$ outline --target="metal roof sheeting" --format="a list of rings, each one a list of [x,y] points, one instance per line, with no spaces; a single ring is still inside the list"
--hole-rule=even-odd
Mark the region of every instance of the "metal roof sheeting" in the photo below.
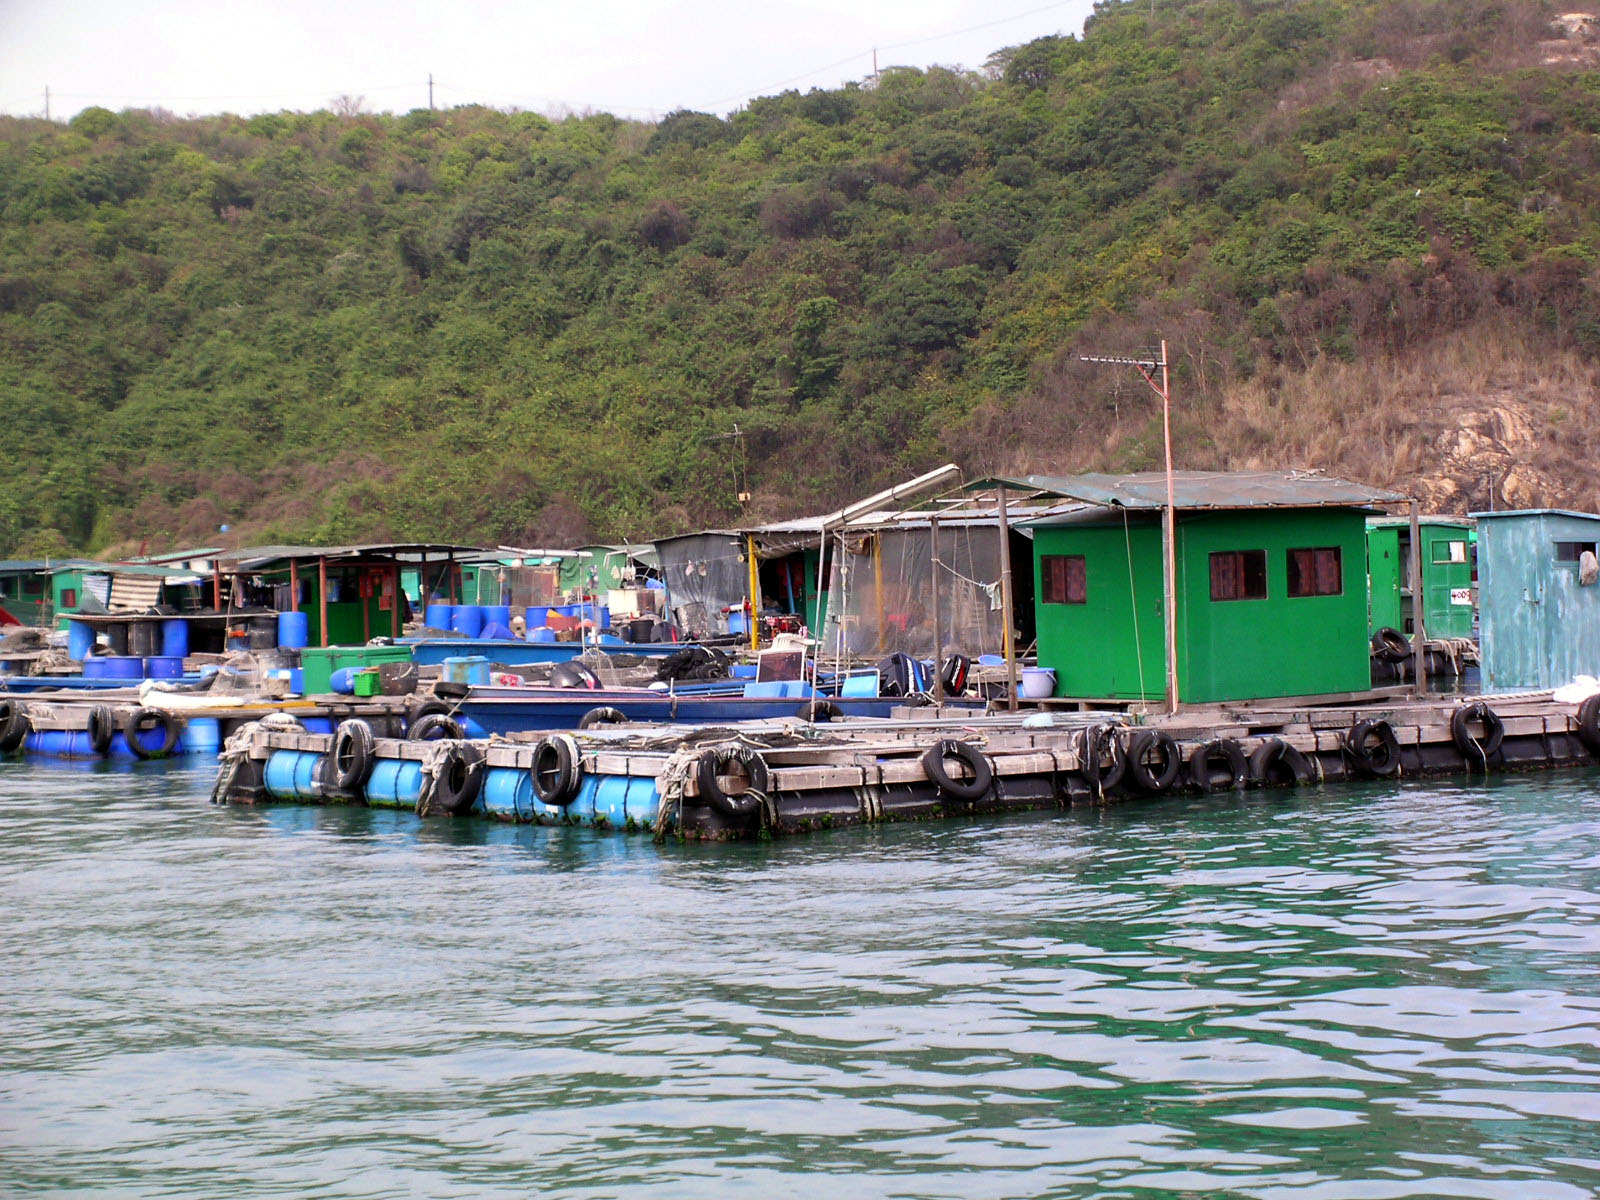
[[[1356,507],[1409,500],[1405,495],[1323,475],[1313,471],[1260,472],[1223,472],[1177,471],[1172,474],[1174,507],[1185,510],[1332,507]],[[1004,487],[1020,492],[1055,496],[1103,507],[1160,510],[1167,505],[1167,478],[1164,472],[1156,471],[1120,475],[1093,473],[1070,476],[993,477],[968,484],[969,492]]]

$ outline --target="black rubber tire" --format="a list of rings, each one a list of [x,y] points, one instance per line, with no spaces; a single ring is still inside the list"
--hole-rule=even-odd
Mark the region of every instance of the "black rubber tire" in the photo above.
[[[1504,737],[1504,722],[1485,701],[1479,700],[1458,707],[1451,716],[1452,739],[1468,763],[1485,762],[1499,751]],[[1470,727],[1475,722],[1484,725],[1485,735],[1481,742],[1473,737]]]
[[[1315,776],[1314,770],[1305,755],[1281,738],[1272,737],[1262,742],[1249,757],[1250,776],[1253,782],[1263,786],[1278,783],[1298,786],[1312,782]]]
[[[355,792],[363,787],[370,775],[374,765],[374,737],[370,726],[366,721],[352,718],[342,721],[337,728],[329,755],[334,785],[341,790]]]
[[[1240,743],[1231,737],[1211,741],[1197,747],[1190,756],[1188,767],[1188,783],[1198,791],[1209,794],[1221,789],[1238,790],[1249,782],[1249,761]],[[1221,779],[1214,767],[1220,760],[1227,773],[1226,779]]]
[[[1587,698],[1581,702],[1577,710],[1578,736],[1583,745],[1594,755],[1600,756],[1600,693]]]
[[[466,698],[470,692],[470,686],[466,684],[448,680],[436,680],[433,685],[432,691],[434,696],[444,700],[458,700]]]
[[[484,775],[484,758],[481,749],[469,743],[450,747],[439,764],[434,785],[434,801],[437,807],[452,816],[460,815],[469,810],[479,793]]]
[[[427,712],[413,719],[407,730],[406,739],[414,741],[443,740],[447,739],[458,740],[465,737],[465,731],[461,723],[451,716],[437,712]]]
[[[824,723],[845,715],[843,709],[831,699],[826,697],[808,699],[795,713],[799,719],[814,723]]]
[[[115,715],[108,705],[93,705],[90,710],[87,721],[86,730],[90,746],[94,753],[103,757],[109,753],[112,741],[117,729]]]
[[[1080,736],[1079,751],[1082,772],[1089,781],[1091,788],[1103,793],[1117,787],[1125,777],[1127,769],[1127,753],[1117,725],[1104,724],[1086,728]],[[1112,754],[1112,764],[1107,768],[1103,768],[1099,759],[1108,750]]]
[[[0,701],[0,755],[10,755],[22,747],[31,728],[31,720],[27,706],[20,701],[12,700]]]
[[[967,801],[977,800],[989,792],[994,782],[993,768],[987,757],[969,743],[954,739],[941,739],[923,754],[921,761],[928,776],[943,796],[954,800]],[[964,764],[972,774],[971,780],[964,780],[950,773],[945,763],[952,759]]]
[[[1383,627],[1374,632],[1371,637],[1372,654],[1385,662],[1398,663],[1411,656],[1411,647],[1409,641],[1402,632],[1391,627]]]
[[[700,799],[731,819],[744,817],[755,811],[759,801],[754,793],[767,795],[770,783],[770,775],[764,760],[752,751],[725,747],[720,749],[707,749],[697,760],[696,775]],[[742,793],[730,794],[723,789],[719,777],[730,772],[725,769],[736,764],[742,766],[749,779],[748,789]]]
[[[553,807],[567,807],[576,798],[581,780],[581,764],[574,752],[570,737],[550,736],[542,739],[536,744],[530,769],[530,781],[536,798],[543,804]]]
[[[1145,728],[1136,730],[1129,740],[1126,753],[1128,778],[1139,790],[1158,795],[1170,790],[1177,781],[1183,766],[1181,750],[1174,739],[1164,731]],[[1154,770],[1144,757],[1152,753],[1159,755],[1159,770]]]
[[[179,718],[162,710],[145,707],[137,710],[127,719],[123,731],[129,750],[140,760],[160,759],[169,756],[175,748],[182,730],[182,723]],[[162,743],[155,749],[147,749],[141,742],[138,735],[146,726],[162,730]]]
[[[1387,778],[1396,775],[1401,769],[1400,745],[1392,725],[1385,719],[1371,719],[1357,722],[1342,738],[1345,752],[1359,773],[1374,778]],[[1369,745],[1374,736],[1379,741],[1376,748]]]
[[[577,729],[585,730],[598,725],[617,725],[629,723],[629,718],[617,708],[608,706],[601,706],[589,710],[578,720]]]
[[[406,710],[407,729],[425,716],[434,714],[445,715],[452,715],[454,710],[453,706],[441,700],[433,699],[428,699],[409,703]]]

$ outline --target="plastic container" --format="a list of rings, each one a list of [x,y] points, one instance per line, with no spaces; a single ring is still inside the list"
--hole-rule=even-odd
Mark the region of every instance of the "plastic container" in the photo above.
[[[190,651],[190,630],[188,621],[174,618],[162,621],[160,625],[161,635],[161,644],[160,655],[164,657],[176,657],[180,659],[187,657]]]
[[[517,640],[514,633],[509,627],[498,622],[486,622],[480,635],[485,640],[497,640],[502,641]]]
[[[457,605],[453,613],[451,629],[466,637],[475,638],[480,637],[484,623],[484,610],[478,605]]]
[[[185,753],[194,754],[214,754],[218,752],[221,744],[220,725],[216,718],[195,717],[188,720],[182,735],[181,744]]]
[[[307,647],[309,643],[309,613],[289,611],[279,613],[277,619],[279,648],[299,649]]]
[[[130,621],[128,644],[128,655],[143,658],[158,654],[161,647],[162,631],[158,622],[143,620]]]
[[[86,623],[78,621],[69,621],[67,626],[68,640],[68,655],[73,661],[84,662],[89,658],[96,639],[94,629]]]
[[[421,790],[421,764],[413,760],[379,759],[375,764],[364,789],[367,801],[371,806],[414,809]],[[525,778],[527,772],[520,772]]]
[[[729,635],[743,635],[749,632],[748,616],[744,612],[735,610],[727,613],[727,626]]]
[[[372,697],[381,694],[381,678],[376,667],[361,668],[353,677],[353,693],[359,697]]]
[[[354,694],[355,676],[362,668],[350,667],[343,667],[332,672],[329,681],[329,691],[336,694],[350,695]]]
[[[300,652],[304,686],[301,695],[313,695],[327,693],[330,689],[332,673],[341,668],[360,668],[392,662],[411,662],[411,648],[407,645],[377,645],[379,646],[307,647]]]
[[[85,679],[99,679],[108,678],[106,667],[107,656],[91,656],[83,660],[82,667],[82,674]]]
[[[555,631],[542,624],[538,626],[530,628],[528,634],[528,640],[537,643],[555,643],[557,639]]]
[[[533,797],[531,778],[529,771],[495,766],[485,773],[481,805],[487,813],[516,820],[531,820],[538,809],[544,808]]]
[[[490,661],[486,656],[475,656],[451,657],[443,659],[441,675],[444,680],[451,682],[473,686],[487,686],[490,681]]]
[[[151,679],[177,679],[183,676],[184,661],[183,657],[159,656],[149,656],[144,661],[144,677]]]
[[[144,677],[144,658],[107,655],[93,657],[85,663],[85,676],[92,678],[96,677],[108,679],[139,680]],[[90,675],[88,669],[91,663],[96,665],[96,675]]]
[[[493,623],[509,629],[511,622],[511,605],[494,605],[492,606],[484,606],[484,622],[486,626]]]
[[[1055,671],[1051,668],[1026,667],[1022,669],[1020,675],[1019,691],[1022,698],[1035,699],[1047,698],[1053,695],[1055,687]]]
[[[453,630],[453,615],[455,606],[442,603],[429,603],[425,610],[425,623],[427,627],[439,630]]]
[[[241,652],[250,650],[250,624],[246,621],[240,621],[229,625],[226,632],[226,649],[230,652]]]
[[[249,649],[254,650],[265,650],[276,649],[278,645],[278,614],[261,614],[249,617]]]

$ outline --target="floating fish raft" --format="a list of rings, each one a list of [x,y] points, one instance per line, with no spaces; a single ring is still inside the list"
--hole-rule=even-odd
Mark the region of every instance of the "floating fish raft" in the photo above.
[[[873,822],[1111,802],[1166,794],[1581,766],[1600,760],[1600,697],[1565,705],[1546,692],[1472,698],[1464,702],[1425,700],[1320,708],[1216,708],[1134,723],[1123,713],[979,716],[904,709],[895,719],[811,724],[788,720],[711,728],[624,725],[586,731],[424,741],[378,737],[361,718],[347,718],[331,733],[310,732],[283,715],[239,727],[226,743],[212,800],[221,803],[350,803],[523,822],[577,824],[706,840],[783,835]]]

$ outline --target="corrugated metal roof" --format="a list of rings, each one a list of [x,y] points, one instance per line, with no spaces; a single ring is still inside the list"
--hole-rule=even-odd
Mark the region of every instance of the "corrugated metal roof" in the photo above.
[[[1174,504],[1178,509],[1237,509],[1305,507],[1355,507],[1408,500],[1404,495],[1308,471],[1266,472],[1222,472],[1178,471],[1173,473]],[[1164,472],[1154,471],[1119,475],[1092,473],[1070,476],[993,477],[968,484],[966,491],[986,490],[1003,486],[1020,492],[1056,496],[1104,507],[1159,510],[1167,504],[1167,478]]]
[[[1585,520],[1600,521],[1600,514],[1588,513],[1571,510],[1548,508],[1539,509],[1505,510],[1482,512],[1473,512],[1468,515],[1479,521],[1488,519],[1519,518],[1554,515]]]
[[[410,543],[372,543],[340,546],[274,545],[241,548],[218,556],[218,561],[237,565],[258,563],[282,559],[345,559],[373,556],[404,558],[421,555],[460,558],[493,552],[484,547],[454,544]]]
[[[1472,518],[1463,516],[1429,515],[1423,514],[1418,517],[1419,526],[1449,527],[1471,529],[1475,523]],[[1367,518],[1367,526],[1375,528],[1409,527],[1409,516],[1376,516]]]

